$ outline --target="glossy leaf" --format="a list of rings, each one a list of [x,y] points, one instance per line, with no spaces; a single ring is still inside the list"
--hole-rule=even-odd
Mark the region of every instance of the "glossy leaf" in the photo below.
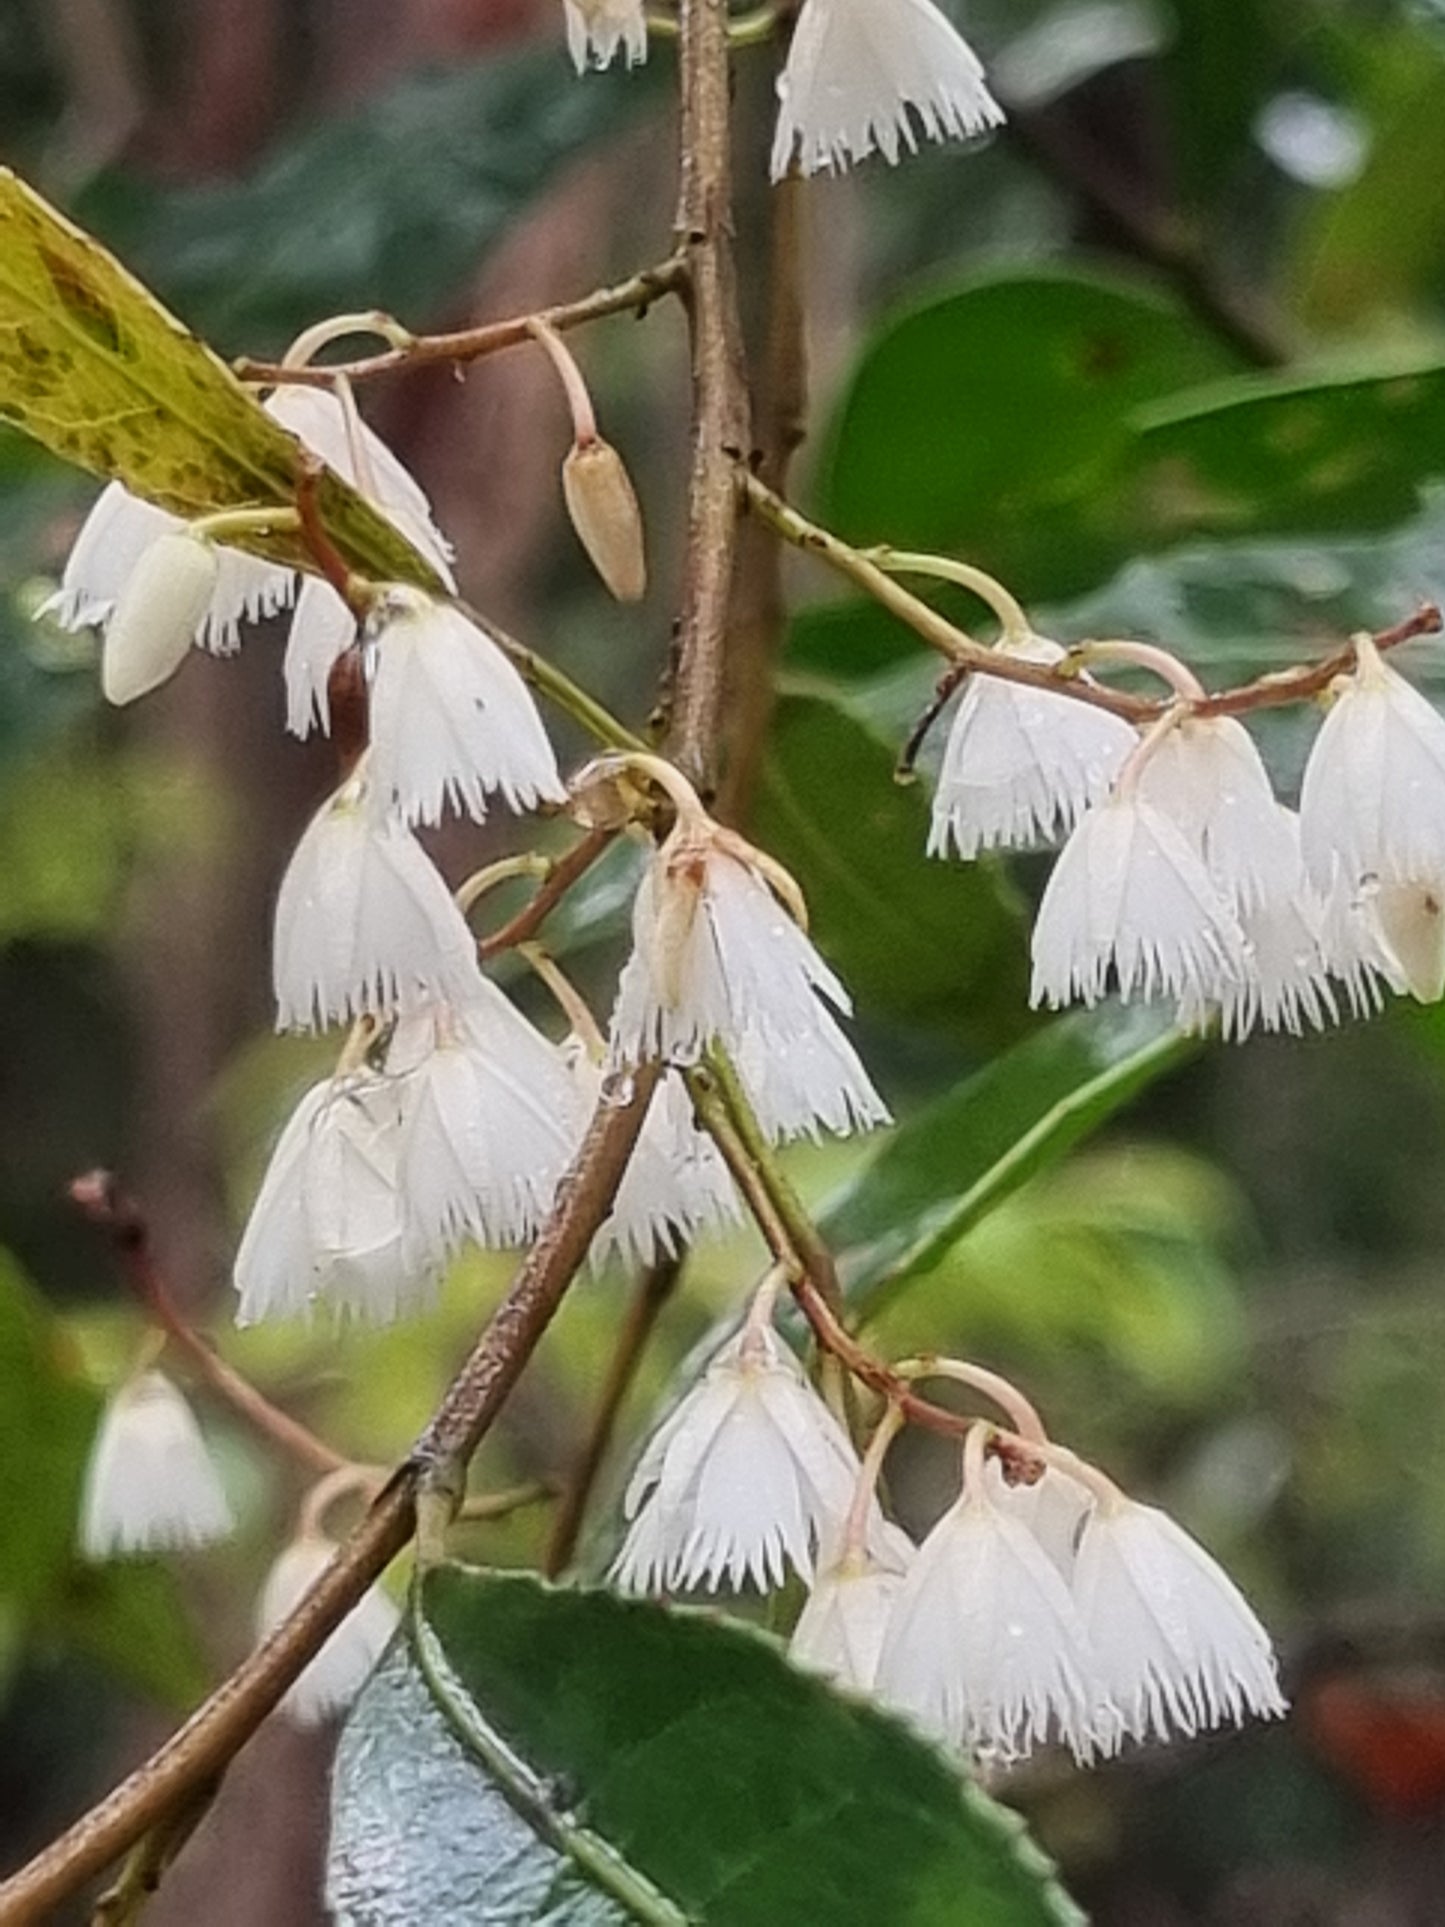
[[[1113,567],[1119,555],[1107,503],[1096,499],[1129,442],[1129,416],[1142,404],[1220,375],[1236,364],[1179,306],[1138,286],[1056,270],[975,279],[885,325],[866,351],[845,399],[832,440],[823,489],[824,519],[849,540],[964,553],[1034,596],[1073,593]]]
[[[261,407],[234,375],[97,242],[69,222],[9,170],[0,169],[0,421],[11,422],[62,459],[104,478],[122,480],[133,492],[187,518],[221,508],[293,503],[298,445]],[[335,543],[356,567],[380,578],[432,583],[435,575],[396,530],[347,485],[328,473],[320,484],[319,507]],[[297,562],[303,554],[294,535],[256,535],[244,545],[281,561]]]
[[[754,821],[758,841],[795,873],[812,907],[814,935],[865,1012],[903,1018],[982,1040],[1015,1033],[1026,1024],[1025,949],[1020,922],[1003,873],[987,865],[949,866],[924,860],[929,811],[921,786],[900,787],[894,780],[895,749],[839,701],[817,694],[790,694],[780,701]]]
[[[1038,1927],[1078,1919],[1018,1824],[897,1723],[792,1669],[770,1640],[723,1620],[596,1592],[554,1590],[527,1576],[487,1574],[451,1567],[427,1575],[418,1619],[364,1692],[341,1739],[328,1889],[342,1927],[413,1927],[484,1919],[498,1927],[633,1920],[752,1927],[813,1918],[846,1927],[905,1920],[913,1927]]]
[[[1034,1174],[1055,1162],[1160,1075],[1182,1062],[1197,1045],[1174,1030],[1155,1010],[1105,1007],[1056,1019],[900,1125],[824,1214],[823,1231],[840,1256],[845,1289],[861,1313],[872,1312],[910,1279],[924,1274],[987,1213]]]

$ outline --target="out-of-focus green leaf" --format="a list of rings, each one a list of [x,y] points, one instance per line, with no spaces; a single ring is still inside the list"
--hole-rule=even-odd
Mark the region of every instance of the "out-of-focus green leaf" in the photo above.
[[[1108,506],[1095,501],[1130,444],[1130,416],[1140,405],[1230,371],[1238,364],[1175,303],[1138,286],[1054,270],[989,276],[937,297],[886,325],[868,347],[841,407],[823,483],[824,518],[848,540],[962,552],[1034,596],[1073,592],[1114,567],[1120,556]]]
[[[1173,30],[1164,64],[1177,182],[1184,201],[1202,206],[1216,205],[1238,176],[1242,154],[1253,121],[1273,82],[1285,69],[1293,47],[1311,23],[1308,9],[1294,0],[1168,0]]]
[[[1038,1927],[1079,1919],[1018,1824],[897,1723],[791,1668],[774,1644],[725,1621],[596,1592],[554,1590],[529,1577],[492,1575],[449,1567],[426,1576],[419,1616],[365,1691],[345,1729],[338,1761],[327,1898],[343,1927],[486,1920],[500,1927],[635,1920],[751,1927],[814,1919],[847,1927],[906,1921],[913,1927]]]
[[[14,424],[61,458],[98,476],[121,480],[136,493],[186,518],[223,508],[293,503],[298,443],[260,408],[253,395],[105,249],[63,217],[9,170],[0,169],[0,420]],[[433,584],[436,575],[389,522],[329,470],[317,493],[320,510],[333,540],[356,567],[382,578]],[[286,563],[304,559],[298,537],[278,534],[248,536],[242,545]]]
[[[0,1253],[0,1602],[14,1608],[43,1638],[71,1644],[105,1661],[116,1674],[181,1705],[205,1683],[196,1645],[168,1576],[158,1569],[90,1569],[80,1563],[75,1548],[82,1478],[102,1401],[79,1371],[61,1324],[51,1316],[8,1258]]]
[[[1055,1019],[903,1123],[825,1211],[822,1230],[840,1257],[846,1291],[860,1313],[873,1313],[909,1280],[928,1272],[985,1215],[1031,1176],[1055,1162],[1159,1076],[1180,1063],[1197,1047],[1152,1010],[1107,1007]]]
[[[901,787],[893,780],[894,752],[855,715],[822,695],[790,694],[780,702],[755,815],[758,840],[795,873],[810,901],[816,938],[859,1002],[870,1014],[908,1019],[982,1042],[1017,1033],[1026,1023],[1024,948],[1018,916],[1000,872],[988,865],[950,866],[925,860],[929,807],[918,786]]]
[[[351,111],[329,117],[274,149],[256,174],[240,181],[161,191],[115,177],[87,195],[82,212],[172,299],[233,352],[275,353],[299,330],[327,314],[382,307],[420,326],[471,275],[488,248],[510,227],[559,167],[658,99],[667,62],[657,57],[644,72],[591,74],[579,84],[558,35],[557,44],[408,75]],[[654,239],[659,255],[666,251],[668,210],[659,210]],[[639,262],[648,244],[638,232]]]

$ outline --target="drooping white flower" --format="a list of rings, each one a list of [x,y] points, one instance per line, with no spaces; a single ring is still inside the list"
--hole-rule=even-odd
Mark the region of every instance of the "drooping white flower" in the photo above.
[[[680,824],[643,876],[634,905],[634,949],[620,981],[612,1028],[612,1054],[623,1065],[658,1057],[677,1063],[694,1062],[714,1038],[752,1068],[744,1074],[761,1112],[792,1135],[815,1122],[833,1130],[866,1128],[887,1121],[887,1112],[828,1007],[847,1014],[852,1006],[844,988],[754,862],[705,838],[699,842]]]
[[[644,0],[563,0],[568,48],[579,75],[590,66],[600,69],[609,66],[619,51],[625,51],[628,67],[644,62],[647,56],[648,42]]]
[[[609,1215],[594,1240],[593,1256],[600,1260],[614,1250],[626,1263],[644,1267],[676,1253],[683,1243],[704,1232],[723,1229],[738,1221],[742,1207],[732,1179],[713,1141],[696,1127],[686,1086],[675,1071],[663,1072]],[[568,1055],[586,1121],[602,1093],[604,1072],[574,1039]]]
[[[397,811],[406,822],[438,823],[447,807],[483,821],[487,792],[499,792],[513,810],[529,810],[542,801],[566,800],[552,749],[527,686],[496,644],[457,609],[418,590],[395,585],[377,603],[366,627],[372,664],[370,782],[379,806]]]
[[[1437,1003],[1445,993],[1445,876],[1439,879],[1406,882],[1382,881],[1373,889],[1371,905],[1376,928],[1404,986],[1419,1003]]]
[[[407,827],[371,806],[367,777],[358,771],[325,802],[301,836],[281,884],[276,910],[273,969],[279,1028],[317,1028],[368,1013],[387,1013],[408,997],[463,1001],[477,980],[475,942],[442,877]]]
[[[1234,913],[1178,826],[1134,791],[1120,792],[1084,814],[1058,859],[1042,899],[1034,931],[1031,1002],[1057,1008],[1076,998],[1091,1006],[1105,995],[1112,974],[1122,999],[1180,998],[1191,1008],[1216,1000],[1224,983],[1244,976],[1244,937]]]
[[[1250,734],[1237,719],[1226,717],[1185,719],[1160,738],[1139,771],[1139,794],[1146,802],[1172,820],[1197,852],[1220,893],[1240,913],[1278,900],[1281,874],[1301,870],[1292,827],[1280,813],[1266,769]]]
[[[1387,942],[1376,907],[1380,887],[1371,879],[1353,888],[1348,885],[1340,868],[1336,866],[1333,885],[1322,901],[1317,897],[1320,945],[1331,975],[1342,983],[1349,1006],[1355,1017],[1371,1017],[1383,1007],[1385,989],[1402,993],[1408,986],[1399,964]]]
[[[1027,1756],[1034,1747],[1057,1740],[1085,1761],[1107,1742],[1117,1724],[1098,1685],[1088,1640],[1059,1569],[1024,1523],[991,1496],[984,1479],[971,1484],[925,1539],[912,1563],[887,1626],[876,1676],[877,1695],[940,1741],[980,1760],[1007,1765]]]
[[[449,591],[456,586],[452,570],[452,547],[435,523],[429,501],[422,487],[384,441],[364,422],[348,398],[328,388],[292,383],[276,387],[263,404],[269,413],[344,480],[351,484],[430,562]]]
[[[1123,1733],[1138,1740],[1186,1735],[1254,1715],[1271,1718],[1286,1711],[1268,1635],[1232,1581],[1198,1544],[1163,1512],[1122,1499],[1099,1504],[1083,1529],[1073,1590],[1102,1680],[1122,1719]]]
[[[80,1542],[85,1557],[98,1560],[201,1546],[227,1536],[233,1529],[233,1517],[200,1429],[187,1401],[164,1373],[150,1369],[132,1378],[117,1391],[105,1409],[88,1461],[83,1488]]]
[[[1339,1021],[1339,1007],[1328,977],[1340,973],[1325,942],[1325,911],[1306,878],[1300,852],[1298,822],[1295,814],[1277,803],[1257,820],[1255,848],[1248,861],[1250,892],[1237,900],[1244,943],[1243,969],[1237,977],[1221,979],[1212,1002],[1195,1002],[1188,993],[1181,1001],[1179,1020],[1184,1029],[1202,1028],[1216,1015],[1224,1038],[1241,1041],[1256,1028],[1295,1035]]]
[[[530,1240],[547,1214],[579,1137],[578,1097],[561,1054],[490,981],[479,976],[465,1002],[429,1004],[399,1020],[386,1062],[395,1082],[402,1110],[397,1169],[406,1212],[406,1248],[421,1263],[442,1263],[467,1237],[486,1247],[507,1247]]]
[[[805,0],[778,85],[780,108],[771,161],[772,178],[782,179],[796,155],[803,174],[843,169],[876,151],[895,164],[902,150],[915,151],[919,131],[930,140],[971,137],[1002,123],[1004,115],[987,89],[983,67],[974,52],[932,0]]]
[[[739,1588],[748,1583],[764,1591],[781,1585],[789,1564],[809,1581],[820,1536],[844,1523],[859,1474],[859,1462],[845,1433],[806,1379],[795,1357],[772,1330],[751,1322],[716,1355],[701,1381],[682,1399],[651,1440],[629,1484],[623,1507],[631,1526],[612,1572],[619,1585],[635,1591]]]
[[[391,1598],[374,1584],[323,1644],[279,1702],[278,1710],[303,1728],[318,1725],[350,1704],[379,1660],[399,1623],[400,1615]],[[263,1639],[293,1612],[338,1551],[335,1543],[323,1535],[307,1532],[293,1541],[274,1562],[266,1579],[257,1609],[257,1639]]]
[[[995,848],[1027,849],[1051,842],[1071,829],[1084,809],[1102,798],[1138,740],[1135,730],[1119,716],[1072,698],[976,673],[965,686],[950,728],[933,804],[928,854],[946,857],[951,846],[966,861]],[[997,651],[1049,666],[1060,661],[1066,652],[1057,644],[1035,635],[1017,643],[1001,642]]]
[[[329,678],[332,667],[356,639],[357,627],[355,618],[335,589],[321,577],[307,576],[297,595],[283,663],[288,732],[304,739],[314,727],[330,733]]]
[[[830,1557],[827,1547],[821,1553],[812,1586],[789,1643],[789,1654],[795,1663],[861,1693],[874,1687],[885,1633],[915,1551],[902,1531],[885,1522],[874,1538],[883,1550],[840,1550]]]
[[[1033,1484],[1009,1484],[1004,1478],[1001,1466],[992,1460],[986,1467],[986,1485],[994,1503],[1024,1525],[1068,1583],[1072,1577],[1080,1532],[1092,1503],[1090,1493],[1075,1480],[1054,1467],[1047,1467]]]
[[[135,496],[117,481],[107,485],[90,511],[69,554],[58,591],[42,609],[70,629],[110,624],[123,592],[141,559],[161,537],[181,534],[187,525],[178,517]],[[214,654],[231,654],[239,645],[240,625],[275,613],[290,601],[295,581],[291,571],[232,548],[221,547],[218,551],[215,585],[195,621],[193,641]]]
[[[1343,685],[1321,727],[1306,765],[1301,794],[1301,830],[1305,864],[1316,889],[1325,895],[1334,887],[1337,869],[1347,889],[1356,890],[1366,881],[1430,884],[1445,891],[1445,721],[1428,700],[1382,659],[1374,644],[1364,637],[1357,639],[1357,670]]]
[[[271,1317],[303,1317],[322,1307],[381,1324],[427,1304],[436,1287],[437,1267],[408,1249],[406,1203],[397,1178],[402,1114],[396,1081],[360,1071],[322,1080],[303,1096],[276,1145],[238,1248],[233,1275],[238,1294],[237,1323],[245,1325]]]

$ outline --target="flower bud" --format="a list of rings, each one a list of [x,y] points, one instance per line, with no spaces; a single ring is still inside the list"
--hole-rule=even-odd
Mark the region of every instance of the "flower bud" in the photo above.
[[[647,587],[643,527],[635,491],[620,455],[610,444],[599,438],[574,444],[563,463],[562,479],[567,509],[577,535],[610,593],[621,602],[640,601]]]
[[[101,673],[104,696],[114,705],[128,704],[167,681],[180,666],[205,615],[217,585],[220,560],[212,543],[179,529],[162,535],[144,551],[121,591],[104,641]]]

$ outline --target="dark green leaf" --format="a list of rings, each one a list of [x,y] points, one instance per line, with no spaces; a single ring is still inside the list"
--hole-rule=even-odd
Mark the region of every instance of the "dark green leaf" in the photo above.
[[[162,192],[116,178],[85,202],[87,216],[173,300],[233,352],[278,352],[297,331],[327,314],[383,307],[420,327],[427,322],[562,165],[654,100],[667,63],[659,54],[644,73],[608,72],[577,80],[558,33],[555,44],[413,74],[347,113],[328,118],[276,149],[251,179]],[[659,256],[667,250],[666,213],[660,210],[653,238]],[[639,264],[649,243],[636,233]]]
[[[929,807],[921,786],[900,787],[893,779],[893,749],[839,703],[817,694],[791,694],[779,706],[756,814],[758,840],[796,874],[813,909],[817,939],[863,1010],[945,1028],[972,1040],[1015,1034],[1027,1021],[1024,991],[1024,948],[1019,919],[1002,874],[988,865],[950,866],[925,860]]]
[[[771,1927],[804,1919],[856,1927],[1041,1927],[1078,1918],[1017,1823],[895,1722],[792,1669],[772,1642],[726,1621],[596,1592],[554,1590],[529,1577],[444,1569],[427,1575],[410,1653],[400,1648],[365,1691],[342,1739],[329,1887],[333,1907],[346,1927],[463,1923],[707,1921],[710,1927]]]
[[[1162,1073],[1181,1062],[1196,1046],[1152,1010],[1106,1007],[1060,1018],[1006,1052],[898,1128],[825,1213],[822,1229],[841,1259],[845,1288],[861,1312],[875,1311],[892,1291],[932,1268],[975,1223],[1030,1177],[1065,1154]]]
[[[980,278],[887,324],[868,348],[843,403],[824,480],[824,518],[848,540],[962,552],[1034,596],[1072,593],[1114,566],[1120,555],[1106,506],[1094,501],[1129,442],[1129,416],[1139,405],[1227,372],[1237,364],[1179,306],[1140,287],[1060,271]]]
[[[120,479],[136,493],[186,518],[222,508],[293,503],[298,446],[219,360],[180,324],[120,263],[10,172],[0,168],[0,420],[13,423],[61,458],[98,476]],[[318,493],[321,513],[336,544],[357,567],[377,577],[433,584],[436,575],[396,530],[352,489],[328,472]],[[255,535],[243,545],[282,561],[297,562],[304,554],[295,536]]]

